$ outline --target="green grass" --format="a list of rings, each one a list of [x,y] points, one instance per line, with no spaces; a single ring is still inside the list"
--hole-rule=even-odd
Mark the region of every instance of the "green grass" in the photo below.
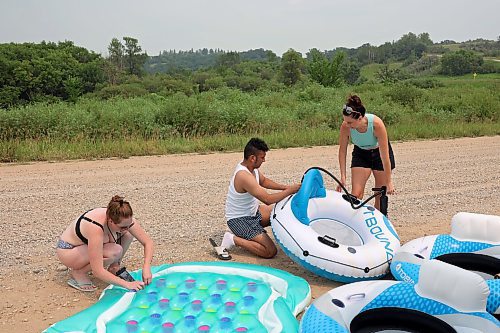
[[[387,65],[381,64],[369,64],[362,67],[360,72],[361,76],[366,78],[369,80],[376,80],[376,73],[381,69]],[[394,62],[389,64],[389,68],[392,69],[401,68],[402,64],[398,62]]]
[[[255,136],[261,137],[274,149],[283,148],[333,145],[338,144],[338,131],[334,130],[311,129],[307,130],[285,131],[262,134],[257,133],[245,135],[222,135],[188,139],[178,138],[166,140],[145,140],[140,138],[123,140],[109,140],[69,142],[58,140],[31,140],[0,142],[0,150],[1,162],[55,161],[59,160],[109,158],[114,157],[126,158],[132,156],[157,155],[185,153],[200,153],[241,151],[250,137]],[[500,123],[467,123],[442,121],[437,123],[429,124],[399,124],[389,127],[389,135],[392,141],[402,141],[424,139],[447,139],[452,138],[500,135]]]
[[[101,100],[85,98],[76,103],[38,104],[16,109],[0,110],[0,162],[16,162],[103,158],[182,153],[205,153],[217,151],[240,151],[250,137],[257,136],[264,138],[272,148],[298,147],[337,144],[338,130],[342,121],[340,109],[348,93],[358,93],[362,98],[368,111],[381,117],[385,122],[392,141],[500,135],[500,74],[479,74],[475,80],[469,75],[454,78],[438,76],[430,77],[441,84],[425,89],[402,83],[386,85],[369,82],[359,86],[328,88],[313,84],[278,92],[263,91],[251,94],[227,88],[191,96],[179,94],[169,96],[151,95],[128,99]]]
[[[483,57],[483,58],[485,62],[490,61],[496,62],[496,63],[500,62],[500,57],[496,56],[498,57]]]
[[[461,50],[460,46],[461,45],[457,43],[455,44],[448,44],[442,45],[443,47],[448,49],[453,52]]]

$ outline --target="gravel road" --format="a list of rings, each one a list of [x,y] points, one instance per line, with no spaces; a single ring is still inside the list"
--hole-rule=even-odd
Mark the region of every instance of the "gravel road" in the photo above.
[[[193,154],[50,163],[0,164],[0,290],[4,301],[0,303],[0,332],[40,332],[51,324],[94,304],[100,293],[84,294],[66,286],[68,274],[56,259],[54,246],[59,235],[69,222],[85,210],[106,205],[114,193],[124,195],[132,204],[136,216],[156,242],[154,264],[190,261],[216,261],[206,237],[226,229],[223,212],[229,177],[242,157],[241,151],[235,153]],[[451,216],[460,211],[500,215],[500,136],[463,139],[393,143],[397,166],[393,177],[397,193],[389,198],[389,216],[403,242],[429,234],[448,233]],[[283,183],[299,182],[305,169],[314,166],[321,166],[338,174],[338,146],[299,148],[270,151],[261,169],[266,176]],[[339,284],[313,275],[294,263],[280,251],[276,258],[269,260],[258,259],[240,250],[234,250],[232,260],[271,266],[289,271],[308,280],[316,297]],[[141,267],[141,247],[134,241],[125,261],[130,270]],[[97,283],[101,290],[106,286],[102,283]],[[327,187],[333,188],[332,182],[327,182]]]

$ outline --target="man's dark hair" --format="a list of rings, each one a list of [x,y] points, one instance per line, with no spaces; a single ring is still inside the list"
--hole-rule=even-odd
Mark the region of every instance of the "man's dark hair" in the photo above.
[[[247,144],[246,145],[244,151],[244,158],[245,160],[249,158],[252,155],[256,156],[257,152],[260,151],[265,152],[269,151],[269,149],[266,143],[262,140],[258,138],[251,138]]]

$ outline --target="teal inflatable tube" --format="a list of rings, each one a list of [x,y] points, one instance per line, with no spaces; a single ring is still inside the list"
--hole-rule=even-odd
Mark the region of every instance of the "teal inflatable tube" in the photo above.
[[[195,262],[156,266],[152,268],[153,280],[151,284],[141,291],[131,292],[123,288],[111,285],[104,290],[98,302],[90,307],[66,319],[56,323],[43,332],[47,333],[78,332],[93,333],[152,333],[203,332],[298,332],[298,323],[295,317],[309,304],[311,297],[310,287],[304,279],[277,269],[249,264]],[[134,278],[141,279],[141,270],[130,272]]]

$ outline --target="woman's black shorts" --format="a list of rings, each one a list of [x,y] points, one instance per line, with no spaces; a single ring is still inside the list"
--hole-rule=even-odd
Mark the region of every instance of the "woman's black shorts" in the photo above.
[[[354,146],[352,157],[351,168],[356,167],[368,168],[374,170],[383,171],[383,164],[380,155],[379,148],[368,150],[362,149],[355,145]],[[393,151],[391,146],[389,142],[389,154],[391,166],[391,170],[395,168],[395,161]]]

